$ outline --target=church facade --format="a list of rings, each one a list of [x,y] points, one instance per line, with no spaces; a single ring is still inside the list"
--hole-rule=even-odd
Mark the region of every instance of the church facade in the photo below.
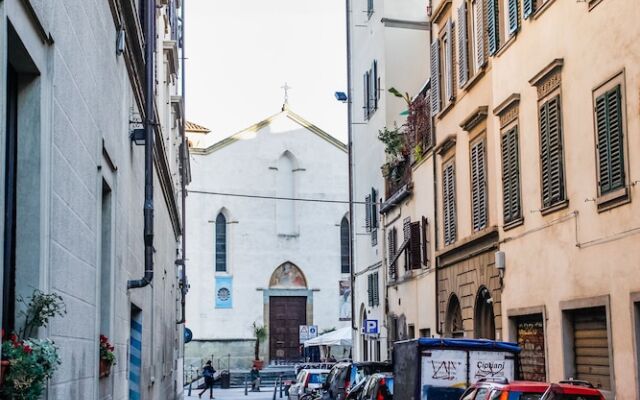
[[[267,337],[260,345],[260,359],[273,363],[300,360],[299,326],[316,326],[319,332],[348,326],[351,315],[348,246],[349,219],[348,204],[347,149],[344,144],[293,112],[285,105],[282,111],[232,136],[205,147],[199,147],[192,141],[192,181],[187,202],[187,218],[190,288],[187,303],[187,327],[193,331],[193,341],[185,346],[187,364],[198,366],[206,359],[213,359],[216,369],[249,368],[254,358],[255,327],[266,327]],[[193,137],[201,139],[203,132],[192,132]]]

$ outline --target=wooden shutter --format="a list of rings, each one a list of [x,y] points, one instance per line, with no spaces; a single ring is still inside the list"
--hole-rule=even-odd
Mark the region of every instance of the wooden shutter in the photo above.
[[[379,85],[379,81],[377,65],[377,61],[374,60],[372,66],[372,73],[373,77],[372,81],[373,87],[373,110],[377,110],[378,108],[379,97],[379,92],[380,88]]]
[[[388,233],[388,258],[389,262],[395,258],[397,247],[397,232],[395,228],[391,228]],[[397,275],[397,267],[395,262],[389,265],[389,275],[391,279],[395,279]]]
[[[420,222],[411,222],[409,228],[410,232],[409,255],[409,269],[421,269],[421,241],[420,239],[421,235]]]
[[[446,246],[456,241],[456,228],[455,183],[455,176],[454,163],[452,162],[445,166],[443,173],[443,204],[444,208],[443,212],[444,234],[444,240]]]
[[[439,46],[439,40],[436,39],[431,45],[430,57],[431,59],[431,77],[430,81],[431,85],[431,105],[432,115],[435,115],[440,112],[441,99],[440,88],[440,65],[439,54],[440,49]]]
[[[446,25],[446,31],[447,45],[445,51],[445,58],[447,75],[446,77],[446,84],[448,99],[448,101],[453,101],[455,96],[454,95],[454,83],[453,60],[453,22],[449,19]]]
[[[478,231],[484,229],[487,223],[487,195],[486,180],[485,157],[485,147],[483,139],[472,146],[471,151],[472,205],[472,224],[474,231]]]
[[[499,10],[497,2],[499,0],[487,0],[487,25],[488,45],[488,49],[489,55],[495,55],[499,47],[499,17],[498,10]]]
[[[563,154],[562,145],[561,118],[560,97],[556,96],[542,105],[540,109],[541,156],[542,176],[542,193],[543,207],[548,207],[565,200],[564,187]]]
[[[599,164],[599,182],[600,194],[604,194],[625,186],[624,156],[622,120],[621,99],[620,85],[615,88],[605,93],[597,98],[595,110],[596,116],[596,126],[598,145],[597,143]]]
[[[378,212],[377,201],[378,193],[376,189],[372,188],[371,191],[371,215],[372,223],[371,225],[373,229],[377,229],[378,225]]]
[[[364,119],[368,121],[369,115],[368,108],[369,93],[368,95],[369,87],[369,79],[368,72],[366,72],[363,76],[363,105]]]
[[[375,72],[375,62],[372,62],[371,67],[369,71],[369,114],[372,115],[376,109],[376,102],[377,104],[376,94],[377,78]]]
[[[373,297],[373,304],[374,306],[378,306],[380,304],[379,299],[379,283],[378,272],[376,272],[372,274]]]
[[[476,38],[475,36],[476,44],[476,58],[478,67],[483,67],[487,62],[486,58],[485,41],[485,13],[484,0],[476,0],[475,4],[476,8],[475,20],[476,24]]]
[[[430,235],[429,226],[427,218],[423,216],[422,219],[422,262],[425,267],[429,267],[430,265],[429,255]]]
[[[367,277],[367,289],[368,301],[368,305],[371,306],[373,305],[373,293],[372,280],[372,276],[370,273]]]
[[[518,0],[508,0],[508,32],[511,37],[513,35],[518,31],[519,23]]]
[[[605,307],[593,307],[572,312],[573,319],[574,339],[574,349],[575,353],[574,362],[576,379],[589,381],[597,387],[606,390],[611,390],[610,366],[608,341],[607,320]]]
[[[519,164],[518,137],[517,126],[502,135],[501,149],[502,155],[503,203],[503,209],[504,223],[509,223],[521,217],[521,210]]]
[[[365,196],[365,223],[367,233],[372,231],[371,205],[371,197],[372,196],[369,195]]]
[[[528,18],[532,15],[535,10],[536,2],[536,0],[523,0],[523,19],[527,19]]]
[[[462,86],[466,83],[469,77],[468,39],[467,18],[467,4],[465,0],[458,9],[458,49],[459,85]]]

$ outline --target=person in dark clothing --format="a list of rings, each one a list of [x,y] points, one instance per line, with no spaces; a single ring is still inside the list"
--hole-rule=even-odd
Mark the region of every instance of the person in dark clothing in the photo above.
[[[203,370],[202,376],[204,377],[205,386],[203,390],[198,394],[199,398],[202,398],[202,396],[209,388],[210,392],[210,399],[214,399],[213,393],[214,377],[216,371],[212,366],[212,362],[208,360]]]
[[[260,391],[260,373],[256,366],[253,366],[253,367],[250,373],[251,387],[251,391]]]

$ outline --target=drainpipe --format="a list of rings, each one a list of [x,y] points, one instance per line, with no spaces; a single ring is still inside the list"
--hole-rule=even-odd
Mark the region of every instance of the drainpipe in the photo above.
[[[187,194],[186,187],[187,173],[186,173],[188,162],[187,156],[188,152],[186,136],[186,119],[185,96],[186,92],[185,85],[185,73],[186,75],[185,61],[185,1],[183,0],[181,4],[181,28],[180,32],[181,50],[181,99],[183,107],[183,112],[181,124],[182,143],[181,144],[182,151],[180,160],[181,164],[181,207],[182,229],[182,239],[181,260],[176,261],[182,265],[181,284],[181,318],[176,324],[182,324],[186,322],[186,317],[185,313],[186,307],[186,296],[188,289],[187,285],[186,264],[186,198]]]
[[[154,216],[153,193],[153,155],[155,120],[154,115],[154,60],[156,0],[146,0],[144,31],[145,43],[145,119],[144,123],[145,135],[145,179],[144,222],[144,242],[145,246],[144,263],[144,275],[141,279],[135,280],[129,280],[127,283],[127,289],[140,288],[149,285],[153,279],[153,270],[154,266],[153,261]]]
[[[437,155],[436,148],[435,145],[432,151],[433,169],[433,176],[434,224],[434,253],[437,253],[439,246],[439,234],[438,211],[437,179],[437,167],[436,169]],[[435,286],[435,300],[436,322],[436,332],[438,335],[442,335],[442,331],[440,322],[439,307],[438,302],[439,284],[437,272],[439,267],[439,258],[434,255],[435,279],[436,279]],[[432,139],[435,143],[436,136],[435,117],[431,115],[432,133]]]
[[[346,32],[347,44],[346,48],[347,52],[347,84],[348,118],[348,173],[349,195],[349,255],[351,287],[351,312],[352,330],[357,331],[356,317],[355,292],[355,283],[356,278],[354,268],[354,248],[355,228],[354,230],[355,219],[353,201],[353,171],[352,128],[352,106],[351,87],[352,83],[351,70],[351,40],[350,23],[351,19],[350,10],[350,0],[345,0],[346,8]]]

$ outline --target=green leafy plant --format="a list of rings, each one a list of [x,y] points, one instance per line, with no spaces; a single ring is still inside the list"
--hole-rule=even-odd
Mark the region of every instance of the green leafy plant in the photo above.
[[[21,297],[16,300],[19,303],[23,304],[27,307],[19,312],[19,316],[24,318],[23,328],[19,333],[19,337],[24,338],[33,336],[37,333],[37,329],[41,327],[47,327],[50,319],[56,316],[63,317],[66,313],[66,309],[62,297],[54,293],[46,294],[36,289],[28,301]]]
[[[253,333],[256,340],[254,352],[255,360],[259,360],[260,347],[260,343],[266,340],[267,336],[267,328],[254,322],[252,326],[253,326]]]
[[[385,153],[392,158],[396,158],[402,155],[403,151],[405,148],[405,141],[402,133],[400,129],[396,125],[393,130],[386,127],[379,131],[378,138],[385,146]]]
[[[114,350],[115,350],[114,346],[110,343],[108,338],[104,335],[100,335],[100,359],[106,361],[109,367],[116,364],[116,359]]]

